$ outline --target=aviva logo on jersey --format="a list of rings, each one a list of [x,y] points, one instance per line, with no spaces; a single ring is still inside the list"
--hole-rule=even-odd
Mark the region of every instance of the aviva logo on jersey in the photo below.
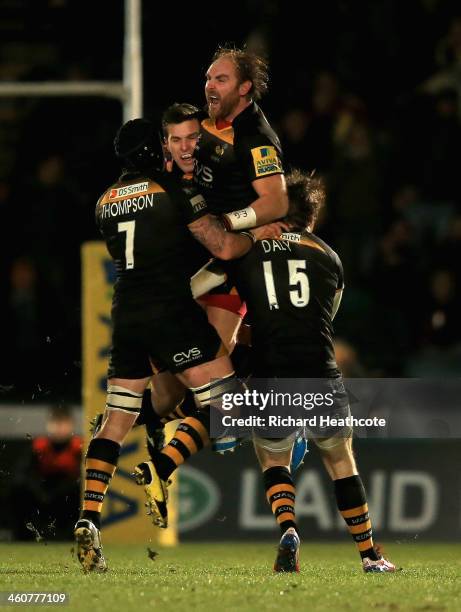
[[[259,147],[251,149],[255,171],[257,177],[275,173],[279,173],[283,172],[280,160],[277,154],[275,147],[271,146],[267,146],[263,147]]]

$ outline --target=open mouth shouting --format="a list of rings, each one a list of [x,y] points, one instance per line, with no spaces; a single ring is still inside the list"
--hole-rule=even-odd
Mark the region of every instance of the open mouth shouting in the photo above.
[[[192,167],[194,163],[194,158],[192,154],[190,153],[185,153],[180,155],[180,157],[184,164],[190,164]]]
[[[212,109],[216,109],[219,105],[220,101],[220,99],[217,95],[213,94],[208,94],[207,99],[210,110]]]

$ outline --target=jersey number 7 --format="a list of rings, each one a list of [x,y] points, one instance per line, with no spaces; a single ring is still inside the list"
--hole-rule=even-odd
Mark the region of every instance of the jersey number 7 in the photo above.
[[[299,308],[304,307],[309,303],[310,295],[310,287],[306,269],[306,260],[287,260],[289,276],[289,296],[292,305]],[[279,309],[279,305],[274,281],[272,265],[272,261],[263,261],[263,267],[265,284],[267,297],[270,310]]]
[[[135,221],[128,221],[124,222],[118,222],[118,232],[126,232],[125,255],[125,269],[134,269],[134,245],[135,225]]]

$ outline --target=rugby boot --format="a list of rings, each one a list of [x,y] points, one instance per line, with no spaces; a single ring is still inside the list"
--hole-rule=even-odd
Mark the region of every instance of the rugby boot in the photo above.
[[[300,539],[295,529],[292,527],[287,529],[281,538],[279,545],[276,559],[274,565],[274,572],[299,572],[299,557]]]
[[[77,521],[74,530],[74,535],[77,547],[77,557],[85,573],[94,571],[99,572],[105,572],[107,569],[107,564],[102,552],[101,538],[99,529],[88,519],[81,519]]]
[[[367,557],[362,560],[362,568],[365,573],[379,573],[396,572],[396,566],[382,556],[377,560],[373,560]]]
[[[167,487],[171,484],[171,480],[163,481],[159,476],[156,470],[155,465],[152,461],[147,461],[139,464],[135,469],[133,474],[137,484],[143,485],[147,501],[145,505],[147,509],[147,513],[152,517],[153,524],[161,528],[166,528],[168,525],[168,512],[167,508],[168,494]]]

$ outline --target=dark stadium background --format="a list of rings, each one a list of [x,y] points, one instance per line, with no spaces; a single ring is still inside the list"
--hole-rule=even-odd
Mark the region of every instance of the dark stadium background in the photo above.
[[[301,4],[273,0],[204,4],[159,3],[143,1],[144,115],[153,118],[175,100],[203,104],[203,76],[218,43],[232,42],[265,51],[271,66],[270,92],[260,103],[283,141],[286,168],[314,169],[326,179],[329,201],[316,231],[341,255],[345,268],[346,290],[335,327],[338,338],[338,358],[347,377],[458,377],[461,363],[460,305],[461,231],[460,159],[461,111],[461,7],[442,0],[327,1]],[[29,405],[48,403],[81,403],[80,307],[80,244],[98,238],[94,224],[94,205],[99,194],[117,177],[118,165],[112,153],[112,139],[122,120],[120,103],[100,98],[0,98],[0,315],[1,337],[0,401]],[[94,79],[121,79],[123,38],[123,3],[119,0],[92,2],[77,0],[0,0],[0,80],[10,81]]]

